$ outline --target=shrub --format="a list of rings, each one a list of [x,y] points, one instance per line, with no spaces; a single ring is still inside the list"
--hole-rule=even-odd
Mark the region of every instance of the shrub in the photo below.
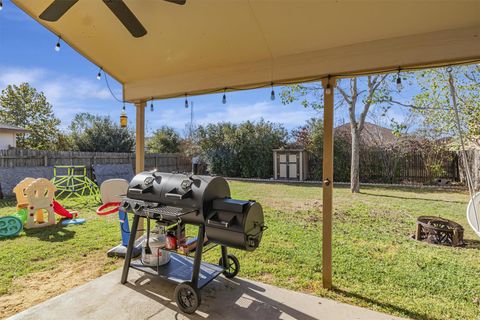
[[[252,122],[248,121],[238,125],[230,123],[225,123],[211,124],[204,126],[199,126],[196,133],[196,138],[202,154],[209,164],[212,173],[227,176],[253,178],[251,177],[268,178],[272,176],[273,168],[273,163],[272,150],[286,145],[288,133],[283,126],[262,120],[258,122]]]

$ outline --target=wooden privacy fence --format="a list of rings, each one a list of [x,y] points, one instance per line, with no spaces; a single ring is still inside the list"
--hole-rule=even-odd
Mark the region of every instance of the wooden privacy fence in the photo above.
[[[15,149],[0,150],[0,167],[34,167],[45,166],[68,165],[83,165],[87,167],[88,176],[92,177],[91,168],[92,164],[132,164],[135,171],[135,153],[117,153],[95,152],[48,151]],[[175,171],[186,172],[191,172],[191,159],[186,157],[182,154],[155,154],[147,153],[145,156],[145,170],[149,170],[156,168],[165,172],[171,172]]]
[[[446,151],[433,157],[426,158],[424,154],[417,152],[411,152],[403,154],[386,150],[362,150],[360,157],[360,181],[366,183],[387,183],[385,184],[410,183],[435,184],[437,179],[446,179],[452,181],[461,181],[458,153],[453,151]],[[346,182],[350,181],[350,165],[351,157],[349,152],[339,152],[335,154],[334,163],[334,180],[340,182]],[[313,180],[321,180],[322,174],[322,159],[318,157],[309,157],[309,178]]]

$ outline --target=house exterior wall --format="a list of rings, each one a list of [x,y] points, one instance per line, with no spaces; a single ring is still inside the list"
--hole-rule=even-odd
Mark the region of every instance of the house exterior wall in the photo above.
[[[10,148],[8,147],[16,147],[16,133],[12,132],[0,132],[0,150],[5,150]]]

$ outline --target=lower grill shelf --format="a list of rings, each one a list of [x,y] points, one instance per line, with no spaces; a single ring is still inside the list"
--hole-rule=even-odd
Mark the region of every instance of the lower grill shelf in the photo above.
[[[170,262],[162,266],[157,267],[145,266],[140,259],[134,260],[131,262],[130,267],[148,274],[160,277],[168,281],[175,283],[180,283],[188,281],[191,281],[193,269],[193,258],[174,253],[170,253]],[[223,267],[205,262],[201,262],[200,271],[198,281],[198,290],[209,283],[224,271]]]

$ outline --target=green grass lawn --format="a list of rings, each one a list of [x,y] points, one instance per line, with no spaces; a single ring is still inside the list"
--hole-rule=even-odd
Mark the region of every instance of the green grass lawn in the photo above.
[[[230,185],[233,197],[243,199],[255,199],[263,205],[269,229],[265,233],[260,249],[250,253],[234,250],[241,263],[240,276],[357,305],[400,316],[419,319],[478,319],[480,315],[480,242],[469,228],[465,218],[465,212],[468,196],[466,192],[425,189],[364,187],[361,194],[352,195],[347,188],[336,188],[334,196],[335,204],[333,231],[333,276],[334,290],[328,291],[321,288],[321,190],[318,186],[251,183],[232,181]],[[25,232],[20,237],[0,241],[0,294],[7,298],[18,290],[22,279],[47,271],[87,262],[119,242],[118,220],[113,217],[97,217],[94,212],[96,205],[92,202],[66,200],[64,206],[79,210],[88,221],[84,226],[55,227]],[[468,248],[454,248],[430,245],[412,240],[416,217],[422,215],[436,215],[457,221],[465,227],[465,238],[470,241]],[[98,267],[100,274],[120,266],[120,262],[106,258]],[[14,202],[0,207],[0,215],[14,213]],[[218,262],[219,250],[211,250],[205,258],[213,262]]]

